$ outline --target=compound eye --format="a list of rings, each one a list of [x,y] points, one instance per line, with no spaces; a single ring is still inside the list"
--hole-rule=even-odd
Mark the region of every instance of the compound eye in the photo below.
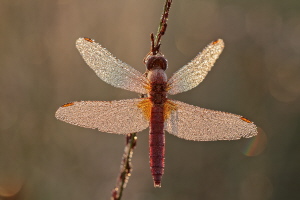
[[[162,65],[162,69],[165,71],[167,69],[168,63],[167,65],[167,61],[164,57],[160,57],[163,59],[161,61]]]

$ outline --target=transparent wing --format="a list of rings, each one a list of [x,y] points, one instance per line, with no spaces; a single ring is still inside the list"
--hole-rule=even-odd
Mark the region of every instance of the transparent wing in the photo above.
[[[218,39],[218,40],[211,43],[191,61],[176,72],[174,74],[168,81],[168,89],[169,87],[168,93],[172,95],[187,91],[195,87],[202,82],[207,74],[211,69],[221,53],[224,47],[224,43],[222,39]]]
[[[242,137],[247,138],[257,135],[257,128],[254,123],[241,116],[224,112],[210,110],[191,105],[179,101],[169,100],[177,108],[172,110],[169,117],[165,123],[166,131],[176,136],[187,140],[202,141],[231,140],[236,140],[242,138]]]
[[[127,99],[129,100],[111,101],[84,101],[68,103],[62,106],[57,110],[55,115],[57,119],[58,119],[71,124],[87,128],[97,129],[102,132],[114,133],[119,134],[126,134],[141,131],[145,129],[149,126],[149,121],[145,118],[142,110],[137,105],[144,99]]]
[[[99,78],[100,78],[107,83],[112,85],[115,87],[143,94],[147,93],[146,89],[148,82],[147,78],[138,71],[133,68],[127,64],[114,57],[109,51],[104,48],[99,44],[88,38],[79,38],[76,42],[76,46],[86,63],[95,71]]]

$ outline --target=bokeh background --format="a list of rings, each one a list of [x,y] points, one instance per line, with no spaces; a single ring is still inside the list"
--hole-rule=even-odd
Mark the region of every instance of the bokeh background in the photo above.
[[[206,108],[240,114],[252,120],[260,127],[258,137],[236,141],[200,142],[186,141],[166,134],[166,166],[161,189],[154,189],[148,161],[148,130],[138,134],[138,141],[133,158],[133,172],[124,194],[124,199],[136,200],[169,199],[249,200],[286,199],[300,199],[299,187],[300,153],[299,139],[300,123],[300,1],[296,0],[251,0],[174,0],[171,10],[167,32],[162,41],[162,50],[169,62],[169,68],[167,72],[169,76],[188,62],[211,41],[221,38],[225,40],[225,49],[213,69],[197,88],[173,97],[184,102]],[[101,81],[85,63],[75,48],[76,39],[83,36],[92,38],[105,47],[117,57],[142,72],[146,71],[142,61],[150,48],[150,32],[156,32],[164,2],[163,0],[140,1],[136,0],[111,1],[99,0],[80,1],[76,0],[46,0],[42,1],[2,0],[0,4],[0,132],[0,200],[80,200],[87,199],[92,200],[109,199],[117,178],[126,137],[73,126],[54,119],[54,114],[57,108],[64,103],[77,100],[109,100],[135,98],[137,94],[115,88]]]

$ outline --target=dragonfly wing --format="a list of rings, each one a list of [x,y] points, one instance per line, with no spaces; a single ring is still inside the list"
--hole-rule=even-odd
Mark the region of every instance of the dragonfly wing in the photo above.
[[[141,131],[145,129],[149,126],[149,122],[144,116],[142,109],[139,108],[138,105],[143,99],[127,99],[129,100],[109,101],[86,101],[74,102],[68,103],[62,106],[57,110],[55,115],[57,119],[58,119],[71,124],[87,128],[97,129],[102,132],[114,133],[119,134],[126,134]]]
[[[202,141],[231,140],[236,140],[242,138],[242,137],[247,138],[257,135],[257,128],[254,123],[247,119],[241,116],[229,113],[219,111],[215,111],[191,105],[179,101],[169,100],[174,107],[165,123],[166,131],[176,136],[187,140]]]
[[[107,83],[112,85],[115,87],[124,89],[142,94],[146,94],[147,92],[146,88],[148,84],[148,79],[138,71],[133,68],[127,64],[114,57],[109,51],[104,48],[99,44],[88,38],[79,38],[76,42],[76,46],[86,63],[95,71],[99,78],[100,78]]]
[[[176,72],[174,74],[168,81],[168,89],[169,87],[168,93],[172,95],[187,91],[195,87],[202,82],[207,74],[211,69],[221,53],[224,47],[224,43],[222,39],[218,39],[218,40],[211,43],[191,61]]]

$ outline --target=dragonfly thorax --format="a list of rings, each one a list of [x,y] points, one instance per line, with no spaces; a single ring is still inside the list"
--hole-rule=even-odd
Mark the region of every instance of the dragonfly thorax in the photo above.
[[[167,77],[165,71],[162,69],[151,69],[147,74],[147,78],[149,79],[150,83],[150,89],[148,94],[151,100],[154,104],[162,104],[166,101],[167,91]]]
[[[159,55],[152,55],[151,57],[150,55],[146,62],[146,66],[148,70],[156,69],[160,69],[165,70],[167,69],[167,61],[163,56]]]

